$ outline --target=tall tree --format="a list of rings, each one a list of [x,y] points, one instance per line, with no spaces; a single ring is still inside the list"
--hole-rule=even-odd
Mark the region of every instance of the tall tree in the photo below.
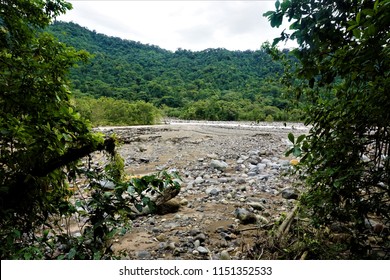
[[[100,136],[92,133],[88,124],[75,113],[70,102],[71,94],[69,90],[67,76],[69,68],[79,61],[85,60],[88,56],[86,52],[74,50],[57,41],[53,36],[40,31],[57,16],[71,8],[70,4],[61,0],[2,0],[0,4],[0,222],[1,258],[12,256],[12,246],[18,246],[15,238],[31,236],[36,228],[47,221],[48,216],[55,213],[60,214],[64,209],[60,207],[66,205],[69,192],[66,183],[67,176],[74,173],[77,160],[93,151],[107,149],[113,150],[114,144],[112,139],[105,140]]]
[[[312,102],[307,111],[307,123],[313,125],[304,145],[298,145],[294,151],[298,153],[302,150],[302,167],[307,177],[308,190],[301,201],[312,210],[312,217],[316,225],[325,226],[338,222],[352,230],[352,237],[348,248],[359,257],[366,257],[370,249],[369,235],[378,237],[389,229],[390,221],[390,112],[389,80],[390,70],[390,0],[322,0],[318,1],[304,0],[286,0],[275,2],[276,10],[265,14],[269,19],[272,26],[280,26],[285,18],[291,22],[290,29],[292,33],[283,32],[280,37],[275,39],[274,44],[284,40],[296,40],[299,46],[294,51],[301,63],[296,72],[297,76],[305,82],[305,86],[296,91]],[[380,254],[373,256],[390,258],[390,245],[388,240],[379,238],[377,244],[380,248]]]

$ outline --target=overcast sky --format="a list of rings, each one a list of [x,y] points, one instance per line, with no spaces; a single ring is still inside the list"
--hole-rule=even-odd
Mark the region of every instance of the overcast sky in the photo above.
[[[96,1],[68,0],[74,8],[58,18],[57,20],[72,21],[99,33],[140,42],[146,44],[156,45],[164,49],[174,51],[179,48],[196,51],[211,48],[224,48],[230,50],[258,50],[263,42],[268,41],[272,42],[273,38],[277,37],[287,25],[278,29],[272,28],[266,18],[262,16],[264,12],[275,9],[274,0],[230,1],[188,1],[136,1],[132,0],[124,1]],[[293,45],[279,45],[283,47],[290,47]]]

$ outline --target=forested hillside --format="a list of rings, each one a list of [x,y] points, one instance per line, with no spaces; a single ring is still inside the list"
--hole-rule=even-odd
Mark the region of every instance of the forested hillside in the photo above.
[[[124,101],[117,103],[145,105],[158,108],[160,113],[170,116],[191,119],[226,120],[297,120],[300,115],[300,110],[291,106],[282,96],[283,88],[274,78],[281,74],[283,68],[259,47],[258,51],[229,51],[225,49],[208,49],[196,52],[180,49],[174,52],[168,51],[155,46],[108,36],[91,31],[74,23],[55,22],[47,29],[63,42],[78,49],[84,49],[93,55],[88,63],[71,70],[71,78],[74,93],[77,98],[77,108],[95,122],[100,122],[95,110],[107,112],[102,107],[109,108],[108,103],[113,104],[111,98]],[[105,123],[127,123],[118,116]],[[124,110],[122,115],[130,114],[128,110]],[[155,109],[153,114],[159,115]],[[124,108],[129,106],[118,106]]]

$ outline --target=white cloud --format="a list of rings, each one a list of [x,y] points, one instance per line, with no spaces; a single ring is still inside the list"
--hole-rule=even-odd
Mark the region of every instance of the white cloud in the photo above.
[[[274,9],[274,1],[70,1],[74,8],[65,15],[60,16],[58,20],[72,21],[90,29],[111,36],[115,36],[148,44],[152,44],[168,50],[175,50],[179,48],[194,50],[201,50],[209,48],[225,48],[231,50],[258,50],[263,42],[272,40],[279,35],[282,29],[274,29],[262,15],[266,11]]]

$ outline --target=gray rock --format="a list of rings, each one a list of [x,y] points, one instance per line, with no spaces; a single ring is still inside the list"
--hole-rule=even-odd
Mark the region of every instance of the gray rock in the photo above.
[[[257,202],[252,201],[250,202],[249,202],[246,204],[254,209],[261,211],[262,211],[266,208],[265,205],[261,204],[263,203]]]
[[[197,228],[194,228],[190,230],[189,233],[191,236],[195,236],[201,233],[201,230]]]
[[[168,244],[165,242],[160,242],[158,245],[158,249],[163,250],[167,249],[168,248]]]
[[[200,246],[201,244],[200,240],[195,240],[194,243],[194,247],[196,248]]]
[[[270,166],[268,165],[272,163],[271,160],[265,158],[263,159],[262,159],[261,163],[266,164],[268,166]]]
[[[286,199],[297,199],[298,197],[298,195],[295,190],[291,188],[287,188],[282,191],[282,197]]]
[[[205,180],[201,177],[197,177],[194,181],[195,184],[200,184],[204,183]]]
[[[217,187],[212,186],[208,188],[207,188],[205,192],[207,192],[205,193],[211,196],[215,196],[218,195],[221,191],[221,189]]]
[[[243,208],[237,208],[234,213],[237,219],[243,224],[252,224],[257,222],[257,218],[256,215]]]
[[[227,250],[223,250],[220,254],[220,258],[218,259],[223,260],[231,260],[231,258],[229,252]]]
[[[242,177],[238,177],[237,179],[236,177],[236,183],[239,184],[245,184],[246,183],[246,179]]]
[[[217,159],[218,157],[218,155],[214,153],[212,154],[207,154],[207,157],[211,159]]]
[[[193,238],[196,240],[200,240],[198,241],[203,242],[207,239],[206,238],[205,234],[201,233],[197,235]]]
[[[164,228],[169,229],[174,229],[180,227],[180,224],[173,222],[169,223],[167,223],[163,225]]]
[[[218,160],[211,160],[210,165],[210,167],[214,168],[221,171],[225,171],[228,166],[228,164],[226,162]]]
[[[258,163],[257,166],[258,171],[261,171],[265,169],[266,168],[266,164],[262,163]]]
[[[224,183],[225,183],[229,182],[229,179],[225,177],[221,178],[220,179],[219,177],[218,182],[223,184]]]
[[[281,159],[280,158],[279,163],[282,167],[285,166],[283,167],[287,166],[290,166],[290,161],[289,160]]]
[[[208,254],[209,252],[210,251],[206,248],[202,246],[199,246],[195,249],[201,254]]]
[[[276,163],[270,163],[268,166],[272,169],[278,170],[279,168],[280,170],[280,165]]]
[[[138,259],[150,259],[151,257],[151,256],[150,252],[146,251],[139,251],[137,254]]]

